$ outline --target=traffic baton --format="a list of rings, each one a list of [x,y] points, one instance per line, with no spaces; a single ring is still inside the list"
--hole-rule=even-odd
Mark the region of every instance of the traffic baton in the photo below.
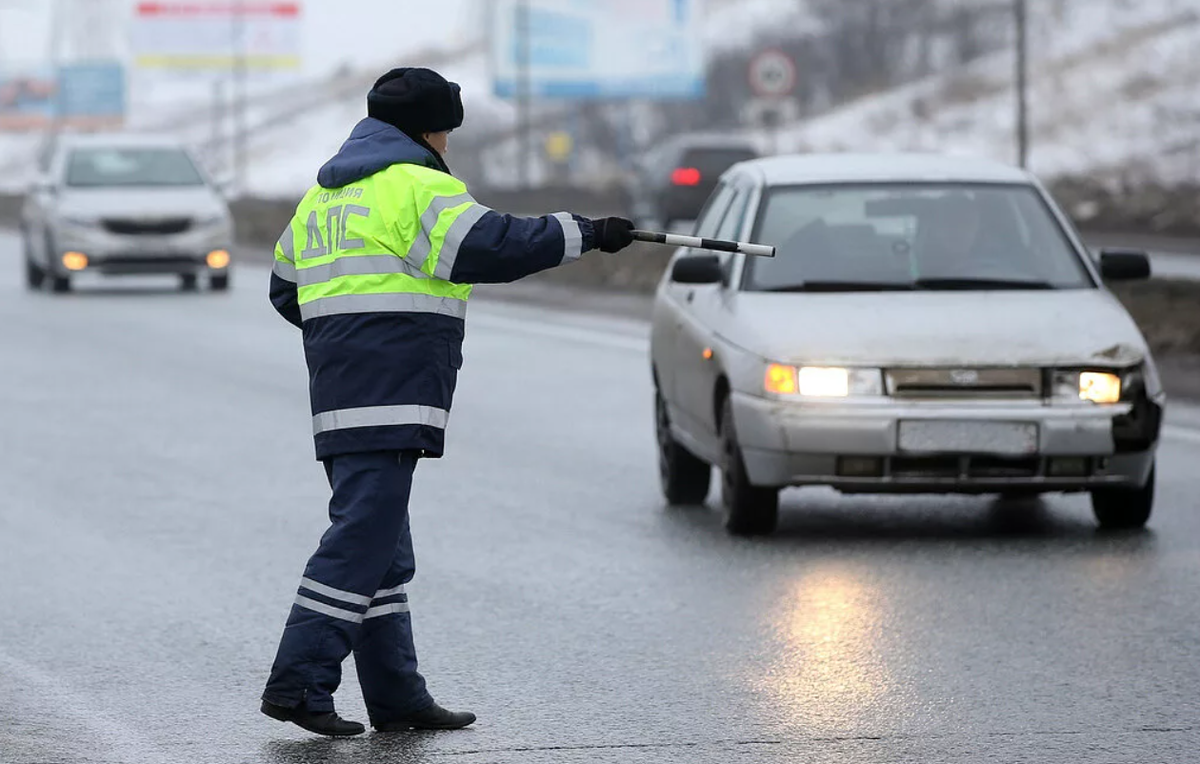
[[[702,238],[676,234],[633,230],[633,236],[636,241],[724,252],[738,253],[761,257],[775,257],[777,249],[773,246]]]

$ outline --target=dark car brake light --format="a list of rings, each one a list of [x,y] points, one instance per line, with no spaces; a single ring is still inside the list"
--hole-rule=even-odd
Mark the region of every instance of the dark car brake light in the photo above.
[[[699,169],[688,167],[683,167],[673,170],[671,177],[671,181],[673,185],[682,186],[696,186],[701,182],[702,176]]]

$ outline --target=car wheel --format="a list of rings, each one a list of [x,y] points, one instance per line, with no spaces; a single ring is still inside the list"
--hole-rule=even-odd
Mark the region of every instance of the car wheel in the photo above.
[[[1156,468],[1152,468],[1146,484],[1138,488],[1118,487],[1097,489],[1091,492],[1091,499],[1094,515],[1102,529],[1134,529],[1143,527],[1147,522],[1151,514],[1155,495]]]
[[[198,288],[198,278],[196,274],[192,273],[193,274],[183,274],[180,276],[181,290],[187,292],[195,292]]]
[[[217,274],[210,277],[210,286],[213,291],[228,291],[230,284],[230,278],[229,274]]]
[[[656,427],[660,481],[663,494],[670,505],[702,505],[710,490],[712,468],[709,464],[698,458],[675,440],[671,433],[667,405],[660,392],[655,391]]]
[[[45,270],[35,263],[27,240],[24,245],[24,262],[27,287],[31,290],[39,290],[45,282],[46,274]]]
[[[70,292],[72,286],[70,277],[68,276],[52,275],[51,288],[53,292],[61,294]]]
[[[769,534],[775,530],[778,518],[779,489],[752,486],[746,473],[743,454],[737,441],[731,400],[727,397],[723,405],[720,431],[724,463],[722,467],[722,497],[725,515],[725,527],[730,534],[745,536]]]

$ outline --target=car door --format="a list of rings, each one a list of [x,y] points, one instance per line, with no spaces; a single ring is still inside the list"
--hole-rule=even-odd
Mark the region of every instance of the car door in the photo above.
[[[720,369],[720,359],[714,356],[714,334],[724,321],[723,316],[728,313],[729,289],[725,283],[709,285],[682,285],[675,350],[676,394],[681,422],[706,453],[716,447],[716,418],[713,408],[713,392]],[[727,183],[718,192],[723,203],[715,216],[715,225],[705,230],[697,229],[697,236],[721,239],[735,238],[741,227],[751,190],[741,184]],[[730,255],[718,254],[728,273]],[[696,250],[696,254],[716,254]]]
[[[688,295],[692,293],[692,286],[676,283],[670,279],[671,269],[679,258],[697,252],[687,247],[677,251],[667,266],[667,275],[660,288],[658,298],[655,302],[652,324],[652,342],[653,362],[660,390],[667,402],[671,418],[675,420],[677,405],[677,391],[678,335],[683,322],[681,315]],[[695,227],[695,235],[699,236],[714,233],[725,211],[730,196],[719,187],[700,215]]]

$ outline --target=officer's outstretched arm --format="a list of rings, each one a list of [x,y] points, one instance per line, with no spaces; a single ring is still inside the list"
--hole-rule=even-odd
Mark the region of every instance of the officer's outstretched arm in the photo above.
[[[299,306],[297,282],[290,225],[275,247],[275,261],[270,280],[270,299],[277,312],[297,328],[303,325]]]
[[[574,261],[584,253],[594,248],[595,234],[591,220],[564,212],[535,218],[518,217],[499,213],[475,203],[462,211],[459,224],[461,240],[455,241],[453,225],[442,246],[436,268],[439,276],[460,284],[512,282],[535,273]]]

